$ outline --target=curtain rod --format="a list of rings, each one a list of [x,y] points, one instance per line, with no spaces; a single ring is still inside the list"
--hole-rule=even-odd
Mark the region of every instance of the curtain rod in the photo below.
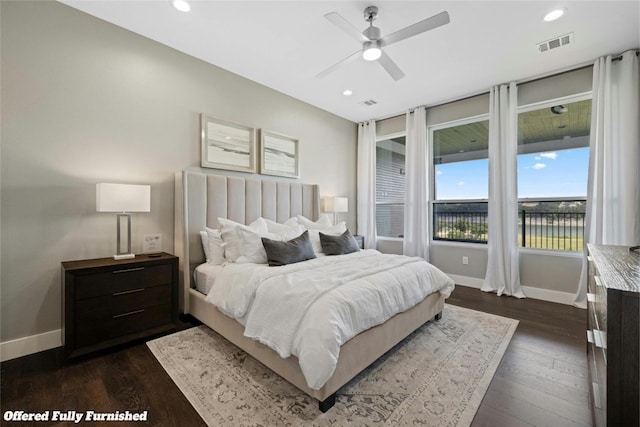
[[[619,54],[619,55],[613,58],[612,57],[612,61],[619,61],[623,59],[623,54]],[[638,56],[640,55],[640,51],[638,50],[637,49],[635,53],[637,57]],[[633,50],[635,49],[631,49],[629,50]]]
[[[520,85],[534,82],[548,78],[591,67],[593,66],[594,61],[585,62],[566,68],[561,71],[556,71],[520,80],[516,80],[516,83]],[[463,96],[459,98],[455,98],[432,105],[420,105],[409,109],[406,111],[410,111],[421,106],[424,106],[428,108],[433,108],[469,99],[491,93],[489,90],[484,90],[472,94]],[[402,116],[404,114],[394,114],[394,115],[373,119],[379,121]],[[623,54],[621,53],[612,59],[612,61],[617,61],[622,60]],[[636,50],[636,56],[640,56],[640,51]]]

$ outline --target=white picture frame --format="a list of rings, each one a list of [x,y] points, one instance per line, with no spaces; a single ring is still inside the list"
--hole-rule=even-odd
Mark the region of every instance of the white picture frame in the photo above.
[[[205,114],[201,114],[201,167],[206,168],[211,168],[253,173],[257,173],[256,150],[256,129],[252,127],[214,118]]]
[[[260,174],[294,178],[299,178],[300,174],[299,165],[299,140],[289,136],[262,129],[260,131],[260,150],[261,154],[260,161]]]

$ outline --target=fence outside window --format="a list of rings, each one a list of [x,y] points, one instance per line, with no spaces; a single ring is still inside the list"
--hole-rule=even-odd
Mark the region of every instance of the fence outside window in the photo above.
[[[532,202],[521,202],[519,206],[518,225],[519,229],[518,238],[519,247],[527,248],[572,251],[582,251],[584,243],[585,211],[586,204],[585,200],[545,200]],[[433,240],[481,243],[487,243],[489,234],[487,206],[486,202],[464,202],[460,203],[435,203],[433,211]]]

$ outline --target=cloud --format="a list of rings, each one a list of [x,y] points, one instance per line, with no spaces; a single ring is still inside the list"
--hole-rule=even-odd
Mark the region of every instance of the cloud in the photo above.
[[[543,152],[545,153],[540,153],[540,156],[546,158],[553,159],[554,161],[557,157],[557,153],[555,152]]]
[[[456,184],[459,186],[463,186],[465,184],[464,181],[460,181]]]
[[[532,166],[533,169],[538,170],[542,169],[546,167],[546,164],[542,163],[537,163]]]
[[[441,170],[437,170],[436,173],[436,175],[441,175],[443,172]]]
[[[541,160],[541,157],[539,156],[535,156],[534,159],[537,160]]]

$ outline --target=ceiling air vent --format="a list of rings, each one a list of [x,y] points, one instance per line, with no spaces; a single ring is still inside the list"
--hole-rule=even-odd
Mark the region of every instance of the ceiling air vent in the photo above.
[[[543,52],[573,43],[573,39],[574,37],[573,33],[568,33],[570,34],[563,35],[537,44],[538,51]]]
[[[377,101],[371,99],[369,100],[361,101],[359,104],[363,106],[371,106],[377,104]]]

